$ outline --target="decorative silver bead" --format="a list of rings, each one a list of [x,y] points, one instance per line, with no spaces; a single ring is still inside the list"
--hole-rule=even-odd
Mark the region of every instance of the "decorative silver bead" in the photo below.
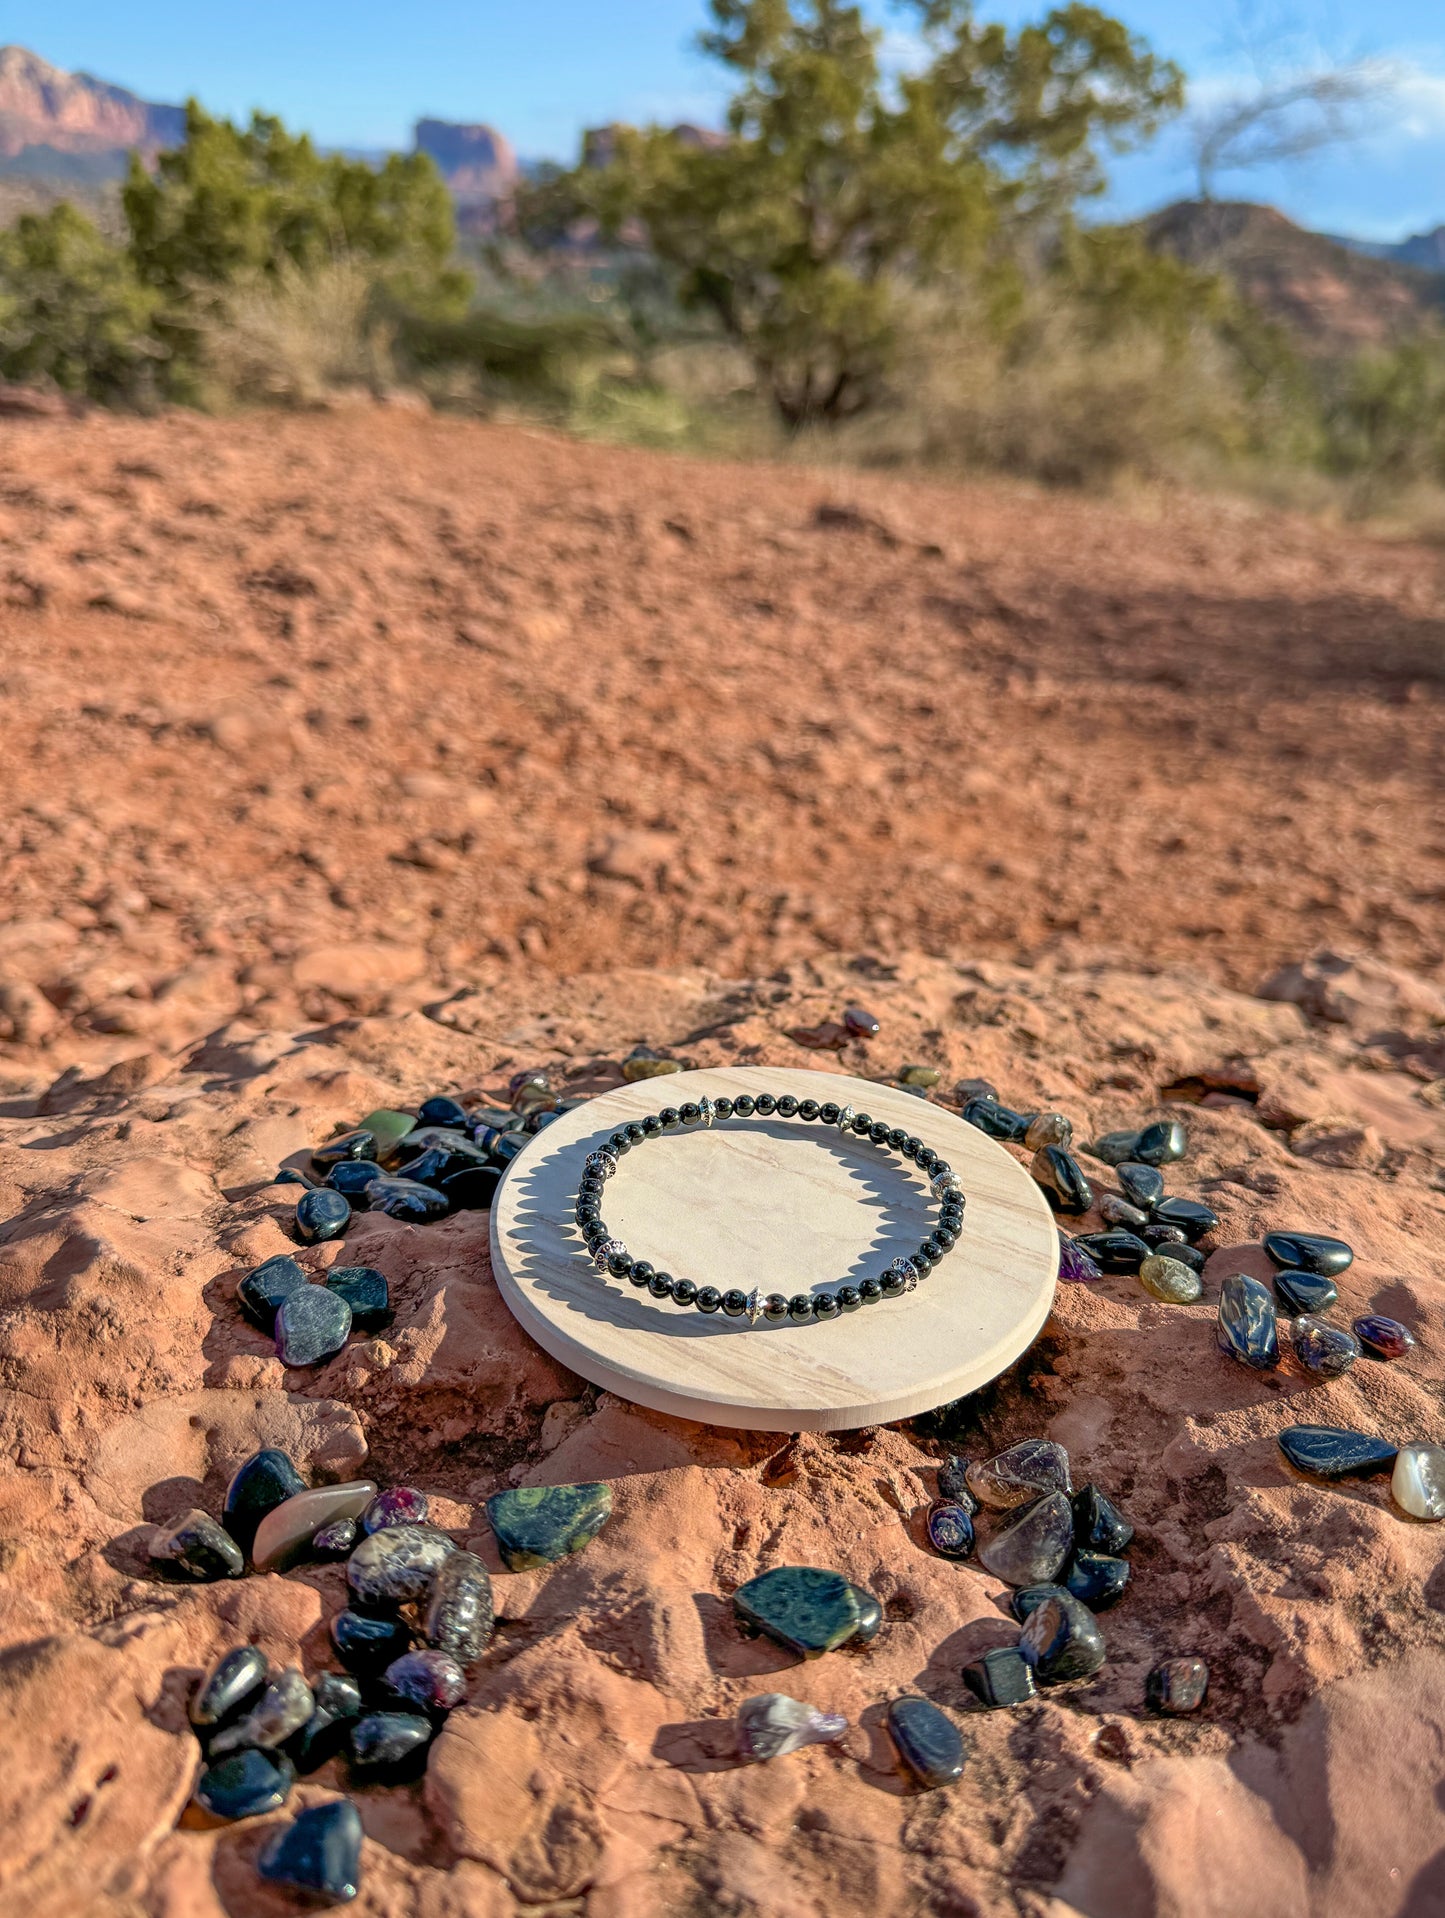
[[[709,1096],[705,1096],[698,1101],[698,1106],[701,1124],[706,1127],[711,1128],[714,1124],[716,1116],[716,1106]]]
[[[755,1325],[762,1313],[763,1297],[759,1289],[754,1288],[748,1296],[746,1309],[750,1325]]]
[[[626,1254],[626,1246],[618,1239],[608,1239],[600,1244],[592,1255],[594,1264],[599,1272],[605,1272],[612,1257]]]
[[[617,1170],[617,1158],[609,1149],[603,1148],[589,1154],[584,1162],[584,1171],[601,1177],[604,1181],[611,1178]]]
[[[902,1277],[907,1291],[915,1289],[917,1282],[917,1270],[913,1263],[910,1259],[901,1257],[893,1260],[889,1269]]]
[[[855,1108],[850,1104],[844,1106],[840,1111],[837,1122],[837,1126],[840,1131],[848,1131],[856,1114]]]
[[[941,1201],[946,1194],[962,1190],[956,1174],[952,1172],[936,1175],[930,1182],[930,1192],[935,1201]]]

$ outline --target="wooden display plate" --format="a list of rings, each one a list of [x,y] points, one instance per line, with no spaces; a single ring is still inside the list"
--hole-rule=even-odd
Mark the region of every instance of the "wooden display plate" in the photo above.
[[[1038,1185],[1003,1147],[950,1112],[897,1089],[830,1073],[740,1067],[688,1072],[625,1086],[589,1101],[542,1130],[509,1169],[491,1212],[491,1255],[498,1287],[520,1324],[552,1357],[594,1383],[648,1408],[712,1424],[773,1431],[842,1430],[914,1416],[976,1389],[998,1375],[1030,1345],[1050,1311],[1058,1264],[1057,1227]],[[963,1237],[946,1259],[910,1294],[802,1327],[686,1311],[595,1272],[571,1221],[583,1159],[620,1124],[689,1100],[763,1091],[846,1103],[921,1137],[952,1164],[968,1194]],[[675,1132],[628,1154],[606,1189],[604,1217],[634,1256],[703,1285],[787,1294],[875,1274],[925,1236],[935,1212],[920,1173],[891,1153],[817,1123],[754,1118]]]

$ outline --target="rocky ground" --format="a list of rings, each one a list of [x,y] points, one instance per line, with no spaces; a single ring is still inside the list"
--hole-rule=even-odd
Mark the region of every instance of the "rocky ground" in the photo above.
[[[145,1552],[159,1522],[218,1496],[239,1459],[280,1443],[315,1481],[367,1474],[429,1491],[441,1521],[493,1565],[501,1626],[418,1786],[359,1793],[367,1834],[361,1911],[392,1917],[649,1914],[1347,1918],[1445,1911],[1445,1586],[1440,1529],[1403,1519],[1378,1480],[1324,1490],[1288,1473],[1274,1434],[1306,1419],[1439,1442],[1445,1417],[1445,1041],[1438,794],[1441,560],[1208,503],[1138,511],[880,480],[695,465],[381,412],[312,421],[7,423],[0,491],[0,718],[8,747],[0,1128],[0,1689],[4,1900],[26,1914],[174,1918],[289,1910],[254,1879],[255,1828],[195,1829],[187,1688],[220,1648],[251,1638],[278,1661],[322,1670],[342,1575],[317,1568],[186,1590],[153,1579]],[[292,1240],[276,1166],[375,1105],[496,1090],[516,1068],[550,1062],[574,1090],[604,1088],[638,1039],[699,1063],[821,1064],[790,1035],[861,1000],[883,1027],[837,1062],[868,1077],[919,1059],[1072,1115],[1081,1134],[1182,1111],[1194,1143],[1169,1182],[1221,1214],[1199,1306],[1161,1306],[1127,1276],[1065,1289],[1035,1350],[953,1421],[786,1442],[683,1425],[596,1394],[525,1341],[492,1286],[483,1214],[420,1229],[359,1216],[343,1250],[391,1278],[396,1324],[298,1379],[235,1311],[235,1280]],[[1112,1656],[1100,1677],[1009,1715],[973,1706],[960,1666],[1014,1635],[998,1581],[930,1553],[920,1524],[948,1443],[973,1455],[1046,1432],[1135,1519],[1134,1584],[1103,1623]],[[1322,1384],[1292,1366],[1261,1378],[1214,1352],[1212,1318],[1222,1276],[1269,1269],[1257,1242],[1269,1225],[1336,1230],[1358,1248],[1334,1317],[1383,1309],[1416,1333],[1414,1354]],[[727,1594],[769,1563],[830,1563],[885,1602],[874,1646],[802,1666],[736,1631]],[[499,1485],[610,1479],[616,1515],[584,1555],[546,1572],[502,1572],[480,1507]],[[910,1793],[891,1763],[880,1707],[916,1689],[957,1714],[971,1755],[953,1791]],[[727,1721],[744,1695],[786,1689],[853,1721],[843,1746],[739,1768]],[[1197,1722],[1147,1717],[1142,1679],[1162,1654],[1206,1656],[1213,1689]],[[324,1770],[292,1802],[325,1799],[346,1781]]]

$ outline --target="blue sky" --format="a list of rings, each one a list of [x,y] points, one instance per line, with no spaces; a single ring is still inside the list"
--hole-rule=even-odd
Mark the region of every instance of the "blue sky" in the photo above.
[[[196,94],[213,110],[239,116],[260,105],[333,146],[403,145],[417,115],[488,120],[506,132],[527,156],[571,158],[580,128],[614,119],[718,119],[723,93],[711,68],[690,46],[705,13],[703,0],[444,0],[402,8],[374,0],[254,0],[235,8],[174,0],[3,0],[0,39],[22,43],[60,66],[87,70],[159,101]],[[1445,221],[1445,4],[1438,0],[1258,0],[1115,0],[1116,10],[1159,49],[1180,61],[1202,97],[1216,97],[1249,68],[1248,42],[1267,59],[1372,57],[1392,62],[1397,88],[1374,128],[1344,151],[1296,167],[1219,181],[1220,192],[1273,201],[1297,219],[1326,230],[1390,239]],[[1190,187],[1183,138],[1175,131],[1148,152],[1117,164],[1108,210],[1125,215],[1176,198]],[[868,0],[899,58],[908,56],[907,14]],[[1043,10],[1017,0],[982,1],[980,13],[1017,23]]]

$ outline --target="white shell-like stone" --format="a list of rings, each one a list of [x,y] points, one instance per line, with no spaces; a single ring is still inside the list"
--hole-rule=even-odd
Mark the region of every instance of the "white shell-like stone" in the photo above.
[[[1415,1518],[1430,1521],[1445,1520],[1445,1449],[1425,1443],[1415,1443],[1401,1447],[1397,1455],[1391,1485],[1392,1496],[1403,1511]]]
[[[783,1694],[760,1694],[744,1700],[738,1711],[739,1750],[744,1758],[765,1762],[810,1744],[833,1742],[842,1736],[848,1723],[845,1717],[825,1713]]]
[[[257,1529],[252,1549],[252,1561],[256,1572],[282,1569],[302,1552],[320,1528],[338,1519],[359,1517],[376,1493],[376,1484],[366,1480],[319,1487],[297,1493],[266,1514]]]

